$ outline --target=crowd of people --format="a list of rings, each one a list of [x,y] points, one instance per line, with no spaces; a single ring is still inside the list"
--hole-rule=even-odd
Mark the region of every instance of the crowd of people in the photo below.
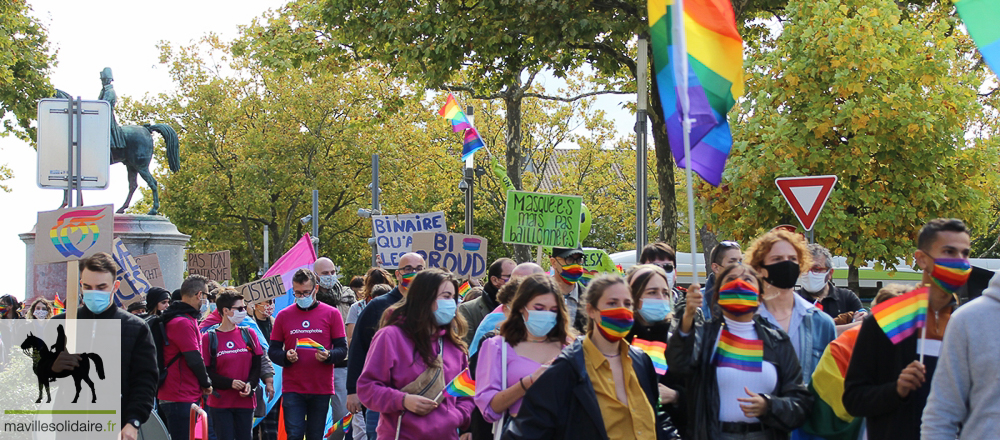
[[[109,254],[98,254],[80,262],[82,298],[77,317],[123,321],[122,438],[131,439],[155,411],[173,439],[187,439],[191,403],[207,407],[213,440],[277,439],[280,428],[287,439],[745,439],[923,439],[988,438],[1000,425],[1000,411],[992,404],[1000,389],[992,378],[1000,332],[994,321],[1000,312],[1000,274],[980,297],[961,306],[956,292],[968,279],[970,239],[963,221],[935,218],[919,231],[913,257],[928,290],[925,328],[895,343],[854,291],[833,284],[833,255],[826,249],[784,229],[770,230],[744,248],[734,241],[722,241],[709,253],[710,273],[705,285],[678,286],[676,254],[666,243],[652,243],[641,250],[639,263],[624,274],[603,274],[583,283],[582,248],[553,248],[547,271],[535,263],[499,258],[489,266],[482,284],[460,297],[461,280],[449,272],[429,266],[418,253],[404,254],[394,272],[375,267],[341,285],[337,266],[326,257],[295,273],[290,288],[294,303],[276,313],[273,299],[248,305],[238,291],[193,274],[173,293],[157,288],[125,310],[113,306],[116,266]],[[9,295],[0,298],[1,318],[52,319],[54,305],[41,298],[24,307]],[[882,287],[872,304],[889,301],[918,287],[893,284]],[[56,372],[76,366],[80,358],[63,352],[51,367]],[[454,392],[452,384],[465,376],[474,382],[471,392]],[[350,428],[328,430],[328,412],[335,422],[350,414]],[[280,377],[280,403],[266,408],[275,395],[275,377]]]

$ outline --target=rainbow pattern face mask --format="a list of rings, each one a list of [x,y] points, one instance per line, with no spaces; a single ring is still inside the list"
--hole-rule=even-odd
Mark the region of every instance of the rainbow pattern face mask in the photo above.
[[[971,274],[971,264],[968,259],[960,258],[940,258],[934,260],[934,266],[930,274],[934,283],[943,290],[949,293],[953,293],[966,283]]]
[[[408,289],[411,283],[415,277],[417,272],[413,272],[408,274],[402,275],[402,279],[400,287],[405,288],[403,289]]]
[[[741,279],[736,279],[725,284],[719,289],[718,305],[724,310],[734,315],[739,316],[755,312],[759,306],[759,292],[757,287]]]
[[[598,331],[610,342],[617,342],[627,336],[633,326],[634,320],[633,313],[630,308],[621,307],[616,308],[600,310],[601,319],[597,326]]]
[[[574,265],[561,266],[560,277],[562,281],[567,284],[574,284],[578,282],[582,277],[584,273],[584,269],[582,265],[574,264]]]

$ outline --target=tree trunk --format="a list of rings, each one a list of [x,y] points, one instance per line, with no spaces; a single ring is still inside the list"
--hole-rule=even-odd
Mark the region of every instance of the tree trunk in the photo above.
[[[677,235],[677,219],[674,168],[674,162],[670,148],[668,135],[666,129],[663,110],[660,101],[657,82],[651,80],[650,107],[648,111],[650,123],[652,127],[652,137],[656,154],[656,170],[658,191],[660,196],[661,210],[660,216],[661,226],[659,236],[659,240],[667,243],[676,249]],[[652,53],[649,58],[652,64]]]
[[[711,263],[710,259],[712,250],[719,244],[716,234],[712,231],[708,229],[707,225],[703,224],[699,230],[699,235],[702,246],[706,271],[711,271]]]
[[[506,168],[507,174],[516,189],[520,191],[523,187],[521,174],[522,170],[522,159],[521,144],[522,138],[521,113],[521,106],[524,91],[521,87],[519,79],[515,79],[504,94],[506,129],[505,141],[506,145]],[[514,245],[514,260],[519,263],[533,260],[531,253],[531,247],[526,245]]]

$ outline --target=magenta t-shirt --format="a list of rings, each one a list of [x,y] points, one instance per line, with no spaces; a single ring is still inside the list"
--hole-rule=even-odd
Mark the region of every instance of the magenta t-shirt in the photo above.
[[[215,330],[218,341],[215,368],[217,374],[232,379],[246,382],[250,372],[253,355],[261,355],[262,351],[255,338],[251,335],[251,347],[247,347],[239,328],[226,332]],[[213,389],[220,396],[210,395],[208,399],[209,406],[216,408],[255,408],[256,400],[253,393],[245,397],[240,396],[240,390],[228,389]],[[211,361],[211,349],[210,336],[208,332],[202,336],[202,355],[207,368]]]
[[[165,385],[158,390],[158,399],[172,402],[191,403],[197,402],[202,395],[199,383],[182,355],[175,360],[167,370]],[[180,353],[192,351],[201,353],[201,335],[198,329],[195,319],[188,315],[180,315],[170,320],[165,327],[168,344],[164,346],[164,366]]]
[[[310,310],[303,310],[293,304],[280,311],[274,321],[270,339],[283,342],[283,351],[295,348],[298,338],[309,338],[322,345],[329,351],[332,346],[332,340],[346,337],[345,328],[340,312],[336,309],[323,303],[319,303],[316,307]],[[315,357],[315,349],[297,349],[298,358],[297,362],[286,364],[282,373],[282,391],[306,394],[334,394],[334,365],[320,362]]]

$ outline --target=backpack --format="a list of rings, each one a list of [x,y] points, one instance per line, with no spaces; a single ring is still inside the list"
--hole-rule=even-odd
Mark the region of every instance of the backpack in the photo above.
[[[162,387],[166,380],[169,367],[177,361],[183,353],[179,353],[170,360],[165,363],[164,354],[164,347],[170,343],[166,335],[165,324],[177,315],[166,317],[159,315],[151,315],[146,321],[153,339],[156,350],[157,365],[159,374],[158,382],[158,386]]]
[[[218,350],[218,339],[215,327],[207,332],[209,336],[210,350],[210,358],[207,367],[211,368],[215,367]],[[249,327],[237,327],[240,331],[247,348],[252,354],[254,346],[252,341]]]

